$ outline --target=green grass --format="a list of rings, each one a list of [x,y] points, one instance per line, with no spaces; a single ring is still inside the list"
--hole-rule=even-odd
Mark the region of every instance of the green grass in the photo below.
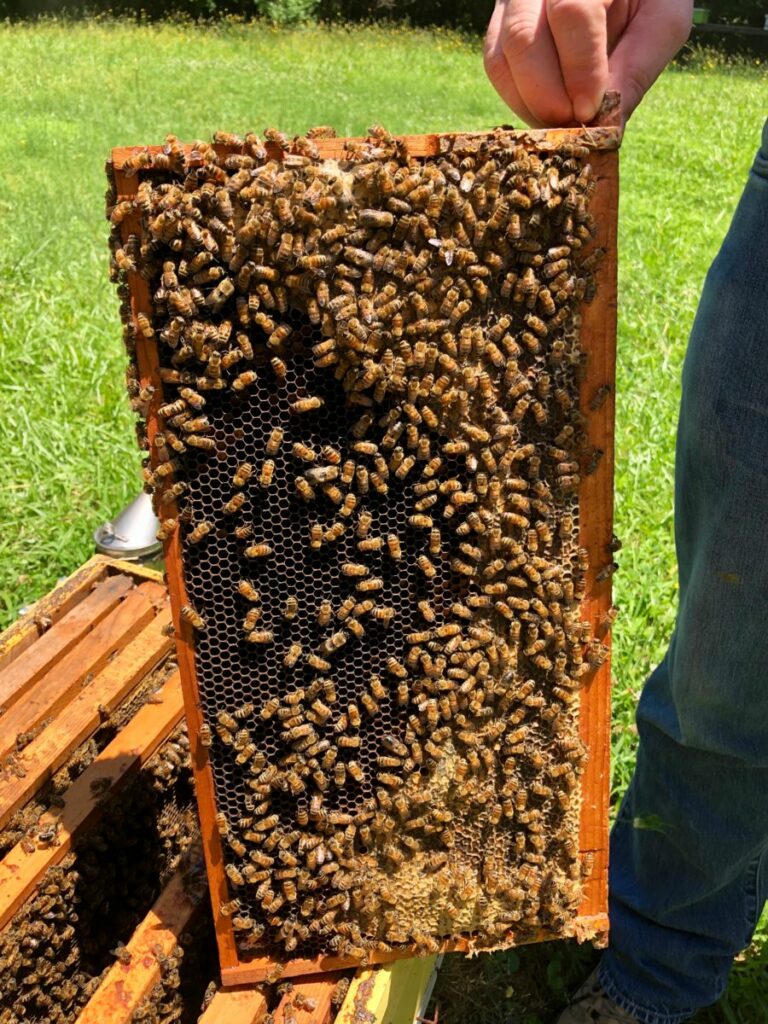
[[[317,123],[333,123],[341,134],[359,134],[374,120],[397,132],[487,128],[511,119],[483,76],[479,42],[444,33],[370,29],[308,29],[287,33],[264,27],[232,24],[206,29],[177,25],[143,27],[105,22],[77,25],[0,26],[0,138],[0,441],[3,481],[0,491],[0,626],[90,554],[92,530],[137,491],[139,466],[122,380],[123,364],[116,301],[107,279],[103,163],[112,145],[159,142],[169,130],[184,138],[207,137],[215,129],[241,131],[275,125],[294,133]],[[631,716],[642,681],[661,656],[674,619],[676,588],[672,527],[673,446],[681,364],[699,289],[731,215],[758,140],[768,76],[765,68],[735,69],[701,61],[696,69],[667,72],[631,122],[622,154],[616,528],[624,543],[615,591],[622,613],[615,631],[614,787],[621,792],[630,776],[635,740]],[[495,1022],[544,1022],[584,973],[589,955],[562,944],[446,965],[441,983],[442,1017],[447,1024],[467,1018]],[[735,974],[727,1001],[701,1019],[707,1024],[767,1022],[766,956],[758,950]]]

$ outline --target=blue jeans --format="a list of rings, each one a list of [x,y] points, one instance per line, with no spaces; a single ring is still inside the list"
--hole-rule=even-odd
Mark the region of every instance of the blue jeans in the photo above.
[[[664,660],[647,681],[638,708],[639,751],[633,779],[623,801],[611,836],[610,945],[600,964],[599,979],[611,998],[645,1024],[676,1024],[721,997],[734,956],[748,944],[768,894],[768,442],[768,121],[763,142],[726,238],[705,282],[686,357],[676,455],[676,542],[679,566],[679,605],[675,631]]]

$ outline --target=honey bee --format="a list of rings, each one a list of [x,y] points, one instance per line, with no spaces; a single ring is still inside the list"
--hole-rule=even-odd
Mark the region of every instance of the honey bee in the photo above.
[[[437,569],[426,555],[419,555],[417,558],[416,563],[418,567],[427,579],[433,579],[437,574]]]
[[[600,636],[605,636],[610,630],[618,615],[618,609],[612,606],[601,618],[600,623],[598,628]]]
[[[256,372],[248,370],[238,375],[232,382],[232,387],[236,392],[240,392],[244,391],[255,383],[258,378]]]
[[[260,711],[260,716],[264,721],[271,719],[276,713],[280,705],[280,702],[279,698],[271,698],[266,701]]]
[[[311,412],[320,409],[324,404],[323,399],[317,396],[312,396],[305,398],[299,399],[291,403],[289,407],[291,412],[299,414]]]
[[[244,488],[250,479],[253,473],[253,467],[249,462],[244,462],[239,464],[233,477],[232,483],[235,488]]]
[[[158,410],[158,415],[164,419],[170,419],[182,413],[186,410],[186,404],[187,403],[180,399],[177,401],[160,406]]]
[[[342,563],[341,570],[342,574],[349,577],[362,577],[368,575],[368,568],[364,565],[357,563]]]
[[[307,663],[310,667],[323,672],[327,672],[331,670],[331,663],[316,653],[312,653],[306,656]]]
[[[243,492],[239,491],[229,500],[224,504],[222,510],[225,515],[233,515],[242,509],[245,502],[245,496]]]
[[[255,628],[262,614],[261,609],[255,607],[250,609],[243,620],[242,629],[247,634],[251,633]]]
[[[180,609],[180,614],[183,620],[187,622],[196,630],[201,630],[205,629],[206,623],[202,616],[196,611],[192,605],[186,604]]]
[[[596,582],[603,582],[608,579],[617,571],[619,567],[617,562],[613,561],[604,566],[604,567],[595,574],[595,578]]]
[[[188,489],[188,484],[182,480],[165,489],[161,499],[164,504],[169,504],[174,501]]]
[[[259,559],[269,557],[272,553],[272,548],[268,543],[261,543],[251,545],[244,550],[245,557],[252,559]]]
[[[226,874],[232,884],[237,887],[241,887],[245,885],[245,879],[239,869],[234,864],[227,864],[225,867]]]
[[[357,546],[361,552],[375,552],[380,551],[383,547],[383,541],[381,537],[370,537],[362,540],[358,541]]]
[[[202,746],[206,748],[210,747],[212,743],[212,731],[210,726],[206,723],[202,723],[199,730],[198,735],[199,740]]]
[[[275,466],[275,462],[270,459],[266,459],[262,465],[259,480],[259,485],[263,488],[267,488],[271,485],[273,478]]]
[[[300,442],[295,442],[292,448],[293,456],[308,463],[313,463],[317,460],[317,455],[314,451],[304,444]]]
[[[371,617],[376,621],[381,623],[385,626],[389,626],[394,618],[395,612],[394,608],[387,606],[374,606],[371,612]]]
[[[317,621],[320,626],[327,626],[331,620],[332,614],[332,604],[328,601],[324,601],[319,604],[317,615]]]
[[[360,211],[358,220],[361,225],[378,229],[384,229],[392,227],[394,220],[394,215],[390,212],[371,209],[364,209]]]
[[[378,591],[383,589],[384,583],[382,577],[372,577],[364,579],[358,579],[355,585],[355,589],[362,593],[369,593]]]
[[[274,456],[279,450],[284,436],[284,432],[282,428],[276,427],[271,432],[266,444],[266,452],[268,456]]]
[[[176,530],[178,526],[178,519],[170,518],[162,521],[160,526],[156,534],[157,540],[162,541],[169,539]]]
[[[299,475],[295,478],[294,485],[298,494],[303,500],[308,501],[314,500],[316,497],[316,493],[305,477]],[[320,534],[322,537],[322,528],[320,528]]]

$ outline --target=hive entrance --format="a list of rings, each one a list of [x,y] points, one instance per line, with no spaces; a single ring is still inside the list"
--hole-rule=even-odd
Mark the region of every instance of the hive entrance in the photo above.
[[[432,951],[443,938],[472,933],[478,946],[573,929],[583,889],[579,854],[580,776],[586,758],[578,721],[580,684],[608,652],[581,617],[588,555],[579,545],[579,487],[583,476],[597,470],[601,453],[589,442],[578,394],[585,369],[579,336],[581,306],[592,297],[598,259],[589,205],[596,187],[588,148],[570,143],[533,146],[502,132],[478,139],[449,138],[433,158],[413,159],[402,144],[380,131],[325,161],[313,140],[273,140],[279,160],[254,137],[219,139],[228,149],[170,143],[157,155],[139,151],[122,168],[142,174],[135,199],[113,203],[116,269],[136,290],[135,269],[148,282],[152,306],[125,310],[129,348],[156,350],[163,398],[146,387],[144,368],[128,384],[148,415],[153,468],[149,472],[168,543],[180,546],[185,602],[176,600],[179,627],[194,631],[194,667],[203,721],[199,734],[211,766],[228,892],[221,911],[232,925],[240,956],[255,949],[306,957],[330,953],[362,959],[407,943]]]

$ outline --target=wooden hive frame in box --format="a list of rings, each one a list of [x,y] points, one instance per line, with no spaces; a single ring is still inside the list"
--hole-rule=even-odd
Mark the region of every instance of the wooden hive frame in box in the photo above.
[[[131,1020],[151,1018],[163,1001],[185,999],[179,973],[192,955],[202,1007],[201,1024],[260,1024],[270,1011],[277,1024],[330,1024],[334,1019],[351,1024],[366,1009],[372,1022],[394,1019],[406,1024],[425,1011],[436,975],[438,957],[400,962],[387,968],[298,979],[283,995],[264,987],[218,988],[216,957],[208,941],[211,933],[199,841],[190,834],[190,847],[177,868],[155,878],[157,897],[146,893],[132,912],[136,923],[130,935],[120,931],[119,913],[109,913],[100,943],[105,960],[83,962],[81,904],[66,904],[55,916],[41,904],[58,884],[56,871],[76,872],[87,843],[99,838],[104,822],[153,764],[161,762],[184,720],[179,674],[173,666],[167,595],[159,573],[98,555],[35,604],[0,637],[0,691],[9,717],[0,714],[0,736],[5,752],[18,731],[24,739],[4,761],[0,782],[0,945],[2,949],[2,1019],[16,1020],[19,999],[39,1017],[43,1011],[30,995],[56,999],[56,1019],[78,1024],[128,1024]],[[61,772],[77,771],[78,755],[104,726],[117,731],[96,744],[102,748],[67,787]],[[49,934],[43,958],[26,937],[22,923],[37,925],[41,914],[56,932]],[[153,863],[153,829],[143,829],[139,857]],[[184,1003],[185,1019],[197,1018],[198,1002]],[[55,802],[50,802],[50,784],[58,776],[62,787]],[[95,867],[107,879],[112,866],[107,857]],[[189,765],[183,765],[178,779],[189,779]],[[103,717],[114,712],[118,716],[114,727]],[[63,968],[59,979],[45,965]],[[187,947],[179,969],[178,946]],[[56,987],[69,981],[68,997]],[[70,960],[74,948],[80,969]],[[54,839],[40,839],[55,828]]]
[[[596,227],[593,243],[607,254],[595,271],[596,297],[581,309],[580,346],[588,358],[580,387],[580,406],[593,408],[586,425],[590,446],[603,454],[595,471],[581,474],[578,492],[580,515],[579,545],[590,555],[580,613],[607,645],[610,639],[611,573],[602,571],[612,560],[614,381],[616,310],[616,240],[619,128],[605,125],[591,128],[508,133],[523,144],[548,150],[568,143],[587,147],[597,186],[590,208]],[[224,983],[233,985],[261,981],[270,976],[277,962],[273,956],[238,952],[231,918],[220,911],[230,899],[221,837],[215,823],[217,807],[207,748],[200,741],[202,718],[192,630],[180,611],[189,602],[185,588],[180,535],[177,529],[164,542],[186,713],[188,719],[204,846]],[[578,714],[578,730],[590,753],[581,783],[579,842],[581,859],[587,870],[580,907],[569,933],[600,942],[607,934],[608,785],[610,727],[610,661],[606,658],[583,679]],[[159,429],[157,410],[164,400],[156,344],[139,330],[139,318],[154,315],[148,281],[131,269],[126,276],[135,338],[139,385],[149,397],[146,416],[149,451],[156,453],[155,439]],[[132,165],[161,151],[161,146],[114,149],[109,167],[114,186],[113,203],[134,200],[142,180]],[[326,955],[291,959],[280,967],[287,977],[333,970],[361,963],[356,957]],[[400,141],[402,151],[415,158],[439,155],[445,135],[407,136]],[[317,139],[316,146],[322,159],[343,159],[351,139]],[[125,215],[120,229],[124,243],[143,230],[137,213]],[[367,962],[386,962],[418,952],[412,947],[389,952],[369,951]],[[474,945],[470,936],[442,943],[441,950],[471,950]],[[215,145],[218,156],[238,151],[230,146]],[[282,150],[270,144],[269,156],[278,158]],[[554,937],[544,931],[524,941]],[[513,931],[504,940],[515,941]]]

